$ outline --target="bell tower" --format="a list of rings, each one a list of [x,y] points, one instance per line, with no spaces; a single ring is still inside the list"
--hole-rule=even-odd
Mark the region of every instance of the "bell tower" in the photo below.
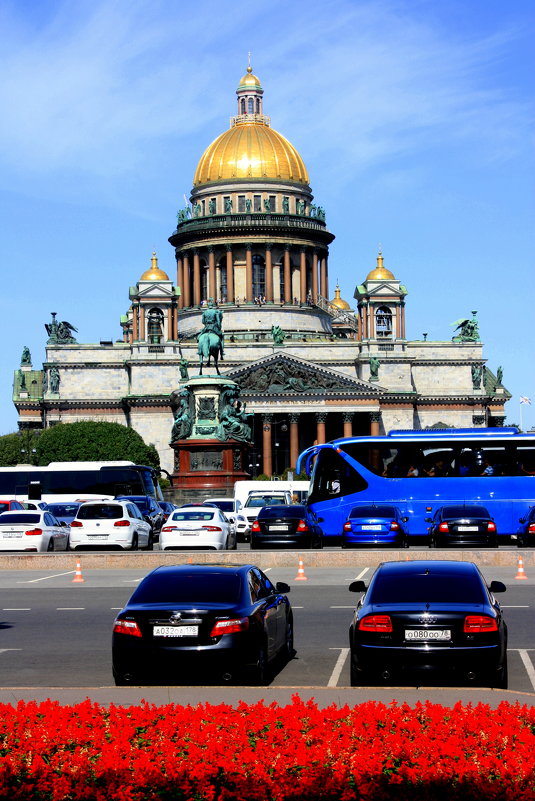
[[[393,273],[384,266],[382,251],[378,250],[377,265],[368,275],[364,283],[356,287],[354,297],[358,302],[359,331],[358,340],[373,340],[383,343],[393,342],[406,339],[405,328],[405,297],[408,293],[406,288],[395,277]]]

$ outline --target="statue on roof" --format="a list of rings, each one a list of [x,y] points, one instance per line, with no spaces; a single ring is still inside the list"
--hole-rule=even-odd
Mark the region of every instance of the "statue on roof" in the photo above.
[[[21,366],[31,366],[31,354],[29,349],[26,345],[25,347],[24,345],[21,358]]]
[[[274,344],[279,346],[283,344],[284,340],[286,337],[285,333],[279,325],[272,325],[271,332]]]
[[[503,376],[503,370],[502,366],[498,366],[497,371],[496,377],[497,383],[498,386],[502,386]]]
[[[480,338],[477,318],[476,320],[477,311],[472,311],[472,319],[464,318],[456,321],[451,325],[456,326],[455,330],[460,332],[452,338],[452,341],[457,342],[476,342],[480,341]]]
[[[67,321],[58,322],[56,319],[56,313],[51,313],[52,317],[52,322],[44,325],[49,337],[46,344],[76,344],[76,339],[72,336],[72,332],[77,332],[77,329]]]
[[[378,381],[379,379],[378,373],[379,375],[380,360],[376,357],[372,356],[369,361],[370,369],[370,381]]]

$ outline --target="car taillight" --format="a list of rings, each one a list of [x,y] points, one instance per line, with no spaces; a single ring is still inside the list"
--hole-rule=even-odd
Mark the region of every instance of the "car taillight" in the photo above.
[[[127,520],[119,520],[114,522],[114,526],[117,527],[123,527],[131,525],[129,524],[131,523]]]
[[[400,528],[399,524],[395,521],[392,521],[390,524],[390,530],[395,531],[399,530]]]
[[[297,527],[297,531],[301,532],[305,532],[309,531],[308,525],[307,524],[304,520],[300,520]]]
[[[42,535],[43,532],[41,528],[33,528],[35,529],[28,530],[24,533],[27,535]]]
[[[260,532],[261,530],[261,528],[259,522],[256,520],[255,520],[252,525],[251,530],[253,532]]]
[[[241,632],[247,630],[249,627],[249,617],[244,617],[237,619],[220,620],[215,623],[210,634],[210,637],[217,637],[226,634]]]
[[[381,632],[385,633],[392,632],[392,625],[391,618],[387,615],[370,615],[363,618],[359,621],[359,630],[366,631]]]
[[[447,523],[443,522],[439,524],[438,530],[441,532],[445,532],[445,533],[449,532],[449,527]]]
[[[83,526],[82,522],[81,522],[77,520],[73,520],[70,524],[71,527],[81,527]]]
[[[201,527],[203,528],[201,529],[214,532],[220,532],[222,531],[221,527],[208,525],[205,525]]]
[[[142,634],[136,622],[130,620],[116,619],[115,624],[114,622],[113,632],[118,633],[124,634],[137,637],[142,637]]]
[[[178,530],[176,526],[164,526],[161,530],[162,532],[166,532]]]
[[[344,524],[343,529],[345,531],[351,531],[352,529],[352,525],[349,521]]]
[[[530,523],[528,527],[528,533],[535,533],[535,523]]]
[[[470,615],[465,618],[464,625],[464,633],[472,633],[496,631],[499,629],[495,618],[484,615]]]
[[[496,526],[494,522],[493,521],[489,521],[487,524],[487,528],[489,532],[496,532]]]

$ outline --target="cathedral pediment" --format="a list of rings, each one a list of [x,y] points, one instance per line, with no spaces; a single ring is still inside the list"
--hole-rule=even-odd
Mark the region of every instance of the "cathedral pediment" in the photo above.
[[[352,378],[338,371],[285,354],[276,354],[253,363],[246,367],[232,370],[225,374],[238,383],[244,396],[308,396],[313,395],[376,397],[386,392],[381,387],[356,378]]]
[[[140,282],[138,286],[138,291],[137,293],[140,298],[159,297],[157,298],[166,297],[173,297],[173,287],[172,282]]]

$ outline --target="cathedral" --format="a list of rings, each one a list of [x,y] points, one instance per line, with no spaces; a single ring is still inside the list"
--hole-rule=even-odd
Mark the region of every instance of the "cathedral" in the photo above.
[[[380,252],[371,256],[369,270],[355,290],[351,306],[329,282],[329,247],[335,236],[327,227],[325,210],[314,198],[306,165],[296,148],[271,126],[270,117],[264,114],[263,87],[249,65],[237,88],[237,107],[229,127],[206,148],[195,169],[189,203],[178,212],[177,226],[169,238],[176,261],[176,275],[161,269],[155,252],[129,293],[129,306],[120,320],[122,335],[115,341],[79,344],[70,325],[54,319],[47,325],[46,361],[36,370],[28,353],[23,353],[20,366],[15,372],[13,398],[20,428],[40,428],[82,420],[117,422],[133,428],[158,450],[162,467],[172,474],[174,466],[170,441],[180,381],[199,372],[197,341],[206,307],[220,310],[225,347],[219,366],[221,375],[237,383],[253,434],[246,467],[251,475],[281,475],[286,468],[294,468],[298,452],[314,443],[352,435],[376,435],[395,429],[501,426],[505,416],[504,405],[510,395],[501,383],[501,369],[496,376],[487,368],[475,312],[461,322],[450,341],[407,340],[406,335],[407,290]]]

